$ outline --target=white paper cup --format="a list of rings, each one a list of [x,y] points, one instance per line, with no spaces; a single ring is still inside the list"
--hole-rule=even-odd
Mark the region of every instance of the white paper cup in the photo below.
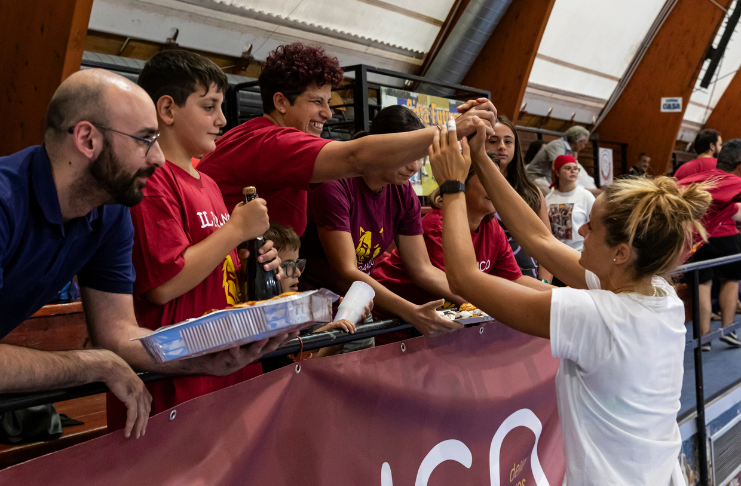
[[[355,281],[350,288],[339,306],[338,311],[335,317],[335,321],[345,319],[355,324],[357,324],[360,319],[365,307],[369,305],[371,300],[375,297],[375,292],[371,286],[364,282],[360,281]]]

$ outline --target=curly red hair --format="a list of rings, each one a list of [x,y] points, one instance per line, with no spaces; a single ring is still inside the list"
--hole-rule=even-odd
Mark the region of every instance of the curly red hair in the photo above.
[[[273,96],[280,91],[293,104],[296,98],[305,91],[308,86],[315,82],[320,87],[328,84],[335,88],[341,85],[344,73],[337,58],[326,55],[322,48],[306,46],[300,43],[293,43],[279,47],[269,55],[258,79],[263,105],[264,112],[269,113],[274,110]]]

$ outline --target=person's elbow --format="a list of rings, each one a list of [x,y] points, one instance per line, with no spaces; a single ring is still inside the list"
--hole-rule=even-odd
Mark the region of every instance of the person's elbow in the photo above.
[[[468,291],[468,287],[471,282],[471,274],[472,270],[464,267],[454,268],[457,266],[454,265],[446,267],[446,275],[450,289],[453,294],[465,297]]]
[[[359,276],[360,270],[358,270],[356,265],[349,266],[343,265],[333,269],[337,282],[342,289],[347,289],[357,280],[359,280]]]
[[[166,285],[162,285],[144,293],[143,295],[146,300],[156,305],[164,305],[169,302],[172,298],[169,294]]]
[[[359,139],[357,140],[343,142],[344,149],[344,161],[348,171],[351,175],[351,177],[357,177],[366,175],[369,165],[366,159],[363,155],[365,150],[364,145],[365,139]]]

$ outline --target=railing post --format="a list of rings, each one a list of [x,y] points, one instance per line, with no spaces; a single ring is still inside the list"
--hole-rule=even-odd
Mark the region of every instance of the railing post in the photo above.
[[[703,380],[700,311],[699,286],[699,270],[694,270],[690,272],[693,330],[693,338],[697,340],[697,345],[694,349],[694,359],[697,425],[698,447],[699,477],[701,486],[709,486],[707,448],[707,434],[705,420],[705,402]]]
[[[356,133],[362,131],[369,131],[369,118],[367,68],[367,65],[358,65],[355,70],[354,99],[354,116]]]

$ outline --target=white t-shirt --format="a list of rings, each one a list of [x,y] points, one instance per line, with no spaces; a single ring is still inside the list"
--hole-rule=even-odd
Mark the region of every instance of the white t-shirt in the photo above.
[[[589,216],[596,197],[583,187],[577,186],[573,191],[562,193],[555,188],[545,198],[546,205],[553,235],[559,240],[578,251],[582,251],[584,238],[577,232],[582,225],[589,221]]]
[[[674,290],[663,278],[654,277],[652,282],[661,296],[650,297],[632,293],[617,294],[601,290],[599,280],[592,272],[586,271],[586,278],[590,290],[559,288],[552,290],[550,337],[553,356],[561,359],[556,379],[559,413],[563,432],[567,469],[565,483],[569,486],[668,486],[680,451],[681,437],[676,419],[680,406],[685,340],[684,307]]]

